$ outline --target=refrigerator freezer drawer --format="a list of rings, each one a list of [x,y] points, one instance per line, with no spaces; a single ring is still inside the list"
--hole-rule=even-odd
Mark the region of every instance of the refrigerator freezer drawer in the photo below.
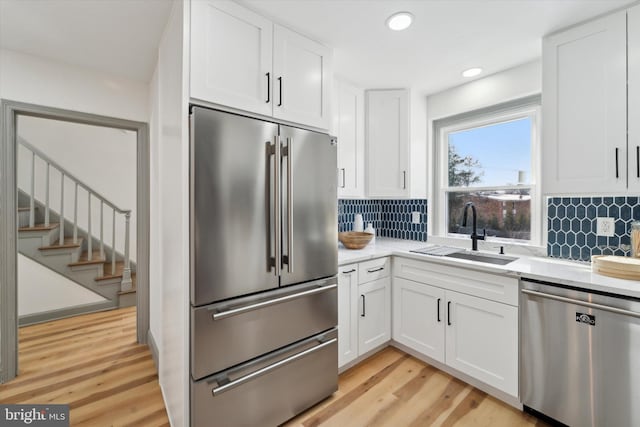
[[[199,381],[191,381],[191,426],[276,426],[291,418],[330,395],[337,390],[337,331],[333,330],[307,340],[233,369]]]
[[[333,328],[337,325],[337,277],[301,284],[250,297],[191,309],[191,375],[196,380],[229,368],[233,366],[303,339]]]

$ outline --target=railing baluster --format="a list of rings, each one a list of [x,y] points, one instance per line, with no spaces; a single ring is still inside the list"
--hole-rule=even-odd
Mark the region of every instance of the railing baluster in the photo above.
[[[100,258],[104,260],[104,247],[103,228],[104,228],[103,221],[104,201],[105,200],[101,200],[100,215]]]
[[[46,165],[45,187],[46,187],[45,194],[46,192],[45,201],[45,226],[50,226],[50,186],[49,182],[50,178],[50,164],[47,160]]]
[[[32,152],[31,161],[31,172],[30,195],[30,199],[29,222],[29,227],[35,227],[35,205],[34,201],[35,181],[35,152]]]
[[[64,230],[65,226],[64,211],[64,174],[61,170],[61,200],[60,211],[59,222],[60,220],[59,229],[60,229],[59,244],[62,245],[64,244]]]
[[[116,246],[115,244],[116,228],[116,211],[114,207],[113,212],[113,216],[112,247],[112,256],[111,254],[112,262],[112,275],[115,275],[116,265],[116,254],[115,250]]]
[[[75,185],[74,202],[74,216],[73,237],[73,243],[77,245],[77,223],[78,201],[78,184],[76,181]]]
[[[125,214],[125,235],[124,258],[124,262],[123,277],[121,283],[121,291],[127,291],[132,289],[132,285],[130,263],[129,255],[130,249],[130,215],[132,214],[128,210]]]
[[[88,260],[92,260],[92,230],[91,221],[92,217],[91,206],[91,192],[88,192],[88,230],[87,235],[88,243],[87,241],[88,255]]]

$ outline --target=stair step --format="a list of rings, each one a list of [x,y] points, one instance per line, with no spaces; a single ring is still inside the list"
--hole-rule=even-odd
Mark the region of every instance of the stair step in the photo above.
[[[100,264],[105,263],[105,258],[100,256],[99,251],[92,254],[92,259],[88,259],[88,252],[84,251],[79,257],[78,261],[68,264],[70,267],[95,264]]]
[[[115,274],[111,274],[112,268],[112,264],[109,260],[108,262],[104,262],[104,276],[99,277],[94,280],[98,281],[98,282],[112,279],[117,278],[122,278],[123,274],[124,266],[124,261],[117,261],[116,263]],[[131,272],[132,281],[135,288],[135,279],[136,272]]]
[[[45,251],[50,250],[52,250],[70,248],[76,248],[81,247],[83,239],[82,238],[78,238],[76,243],[73,242],[73,238],[69,237],[64,239],[64,241],[63,245],[58,244],[54,245],[46,246],[38,248]]]
[[[59,223],[51,223],[48,225],[43,224],[35,224],[34,227],[19,227],[18,230],[20,232],[27,232],[34,231],[32,232],[41,231],[46,231],[55,229],[59,227]]]
[[[18,210],[18,212],[23,212],[30,211],[30,207],[19,207]],[[34,209],[38,209],[38,207],[36,206],[34,206]]]

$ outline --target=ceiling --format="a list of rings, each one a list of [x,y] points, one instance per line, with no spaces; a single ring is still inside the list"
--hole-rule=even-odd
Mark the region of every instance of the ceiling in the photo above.
[[[470,81],[460,75],[464,69],[481,66],[485,71],[478,78],[539,58],[541,54],[541,39],[543,35],[634,2],[630,0],[358,0],[240,0],[252,9],[334,48],[334,68],[336,73],[368,88],[408,87],[429,94]],[[414,24],[407,30],[397,33],[386,28],[385,20],[396,11],[410,11],[414,16]]]
[[[569,25],[629,4],[632,0],[239,0],[246,5],[273,20],[334,47],[334,66],[336,73],[365,87],[408,87],[429,94],[467,82],[460,74],[465,68],[480,66],[486,71],[477,78],[541,57],[541,36]],[[0,0],[0,46],[6,48],[145,82],[150,80],[156,60],[157,49],[173,0]],[[387,17],[398,10],[410,11],[415,17],[414,25],[404,32],[392,32],[383,25]]]
[[[90,68],[144,82],[149,82],[155,66],[159,41],[167,21],[171,6],[171,0],[0,0],[0,47],[14,50],[74,65]]]

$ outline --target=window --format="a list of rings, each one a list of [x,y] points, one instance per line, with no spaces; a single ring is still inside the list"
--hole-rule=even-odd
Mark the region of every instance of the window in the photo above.
[[[487,236],[517,242],[538,244],[540,239],[539,226],[539,205],[536,188],[536,152],[537,148],[539,97],[535,97],[536,102],[532,104],[529,98],[522,104],[506,108],[502,106],[436,122],[436,156],[438,160],[436,215],[439,220],[439,234],[443,236],[458,237],[469,235],[473,229],[471,221],[463,226],[463,212],[466,204],[471,201],[476,208],[478,235],[485,229]]]

